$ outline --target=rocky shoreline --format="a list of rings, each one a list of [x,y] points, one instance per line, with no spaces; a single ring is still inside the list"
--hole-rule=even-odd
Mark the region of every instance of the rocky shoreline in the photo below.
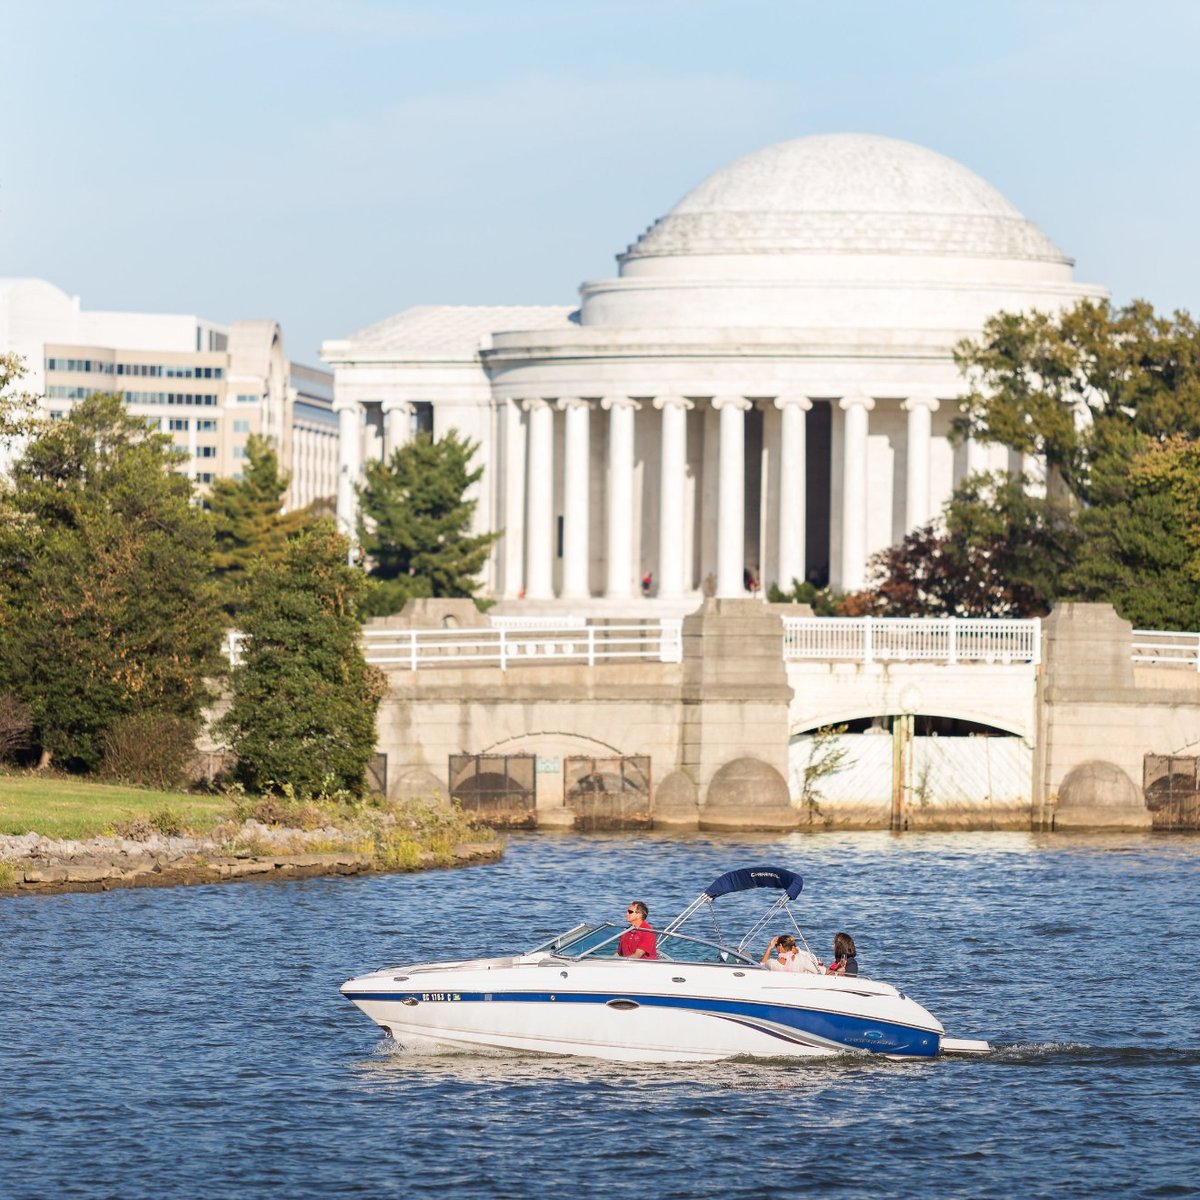
[[[341,830],[304,831],[275,829],[250,821],[240,830],[241,838],[254,846],[243,854],[204,837],[152,835],[144,840],[102,836],[80,841],[49,839],[33,832],[19,836],[0,836],[0,897],[114,890],[123,888],[180,886],[251,880],[297,879],[321,876],[343,876],[473,865],[499,861],[505,849],[502,840],[454,844],[448,855],[426,850],[402,867],[380,867],[373,853],[352,846],[330,849],[330,842],[348,839]]]

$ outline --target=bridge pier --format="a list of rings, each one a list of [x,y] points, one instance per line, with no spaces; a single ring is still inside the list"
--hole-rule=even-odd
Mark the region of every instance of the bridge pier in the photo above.
[[[797,814],[791,803],[787,781],[788,705],[792,697],[782,653],[783,630],[779,616],[753,599],[706,599],[697,611],[683,619],[681,768],[697,785],[699,828],[718,830],[796,828]]]

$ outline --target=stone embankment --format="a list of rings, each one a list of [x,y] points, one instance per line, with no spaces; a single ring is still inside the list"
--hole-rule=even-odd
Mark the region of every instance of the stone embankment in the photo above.
[[[330,849],[348,838],[345,831],[332,829],[305,831],[272,828],[250,820],[241,827],[236,838],[218,842],[204,837],[151,835],[143,841],[119,837],[98,837],[80,841],[49,839],[33,832],[18,836],[0,836],[0,896],[103,891],[121,888],[191,885],[253,879],[286,879],[367,874],[382,870],[372,852],[351,846]],[[504,854],[502,841],[455,844],[448,856],[428,851],[417,854],[415,861],[387,870],[414,870],[495,862]]]

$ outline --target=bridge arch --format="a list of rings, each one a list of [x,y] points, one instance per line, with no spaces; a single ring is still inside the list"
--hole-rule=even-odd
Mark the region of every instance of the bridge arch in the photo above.
[[[1026,739],[1026,731],[1018,722],[998,723],[994,720],[978,720],[958,709],[954,713],[923,710],[912,714],[916,736],[962,737],[967,736],[1011,736]],[[845,726],[847,734],[861,734],[871,729],[888,728],[885,724],[901,714],[894,711],[880,712],[864,712],[860,710],[846,710],[827,717],[823,715],[818,719],[802,717],[789,721],[789,742],[793,742],[799,737],[832,727]]]

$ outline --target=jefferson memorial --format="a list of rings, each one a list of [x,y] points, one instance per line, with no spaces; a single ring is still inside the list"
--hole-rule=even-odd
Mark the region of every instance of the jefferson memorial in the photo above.
[[[972,471],[1019,465],[1001,447],[951,443],[948,433],[966,386],[951,359],[954,345],[999,310],[1057,310],[1107,292],[1073,280],[1072,261],[993,187],[965,167],[928,149],[884,137],[840,134],[803,137],[750,153],[701,182],[619,256],[617,277],[583,283],[577,307],[416,307],[321,348],[333,370],[340,425],[339,519],[352,528],[362,462],[390,452],[420,429],[440,436],[452,428],[480,443],[477,529],[502,531],[483,580],[487,595],[546,611],[620,611],[653,597],[663,610],[686,611],[703,595],[743,596],[747,584],[805,580],[847,591],[865,584],[868,558],[936,515],[958,481]]]

